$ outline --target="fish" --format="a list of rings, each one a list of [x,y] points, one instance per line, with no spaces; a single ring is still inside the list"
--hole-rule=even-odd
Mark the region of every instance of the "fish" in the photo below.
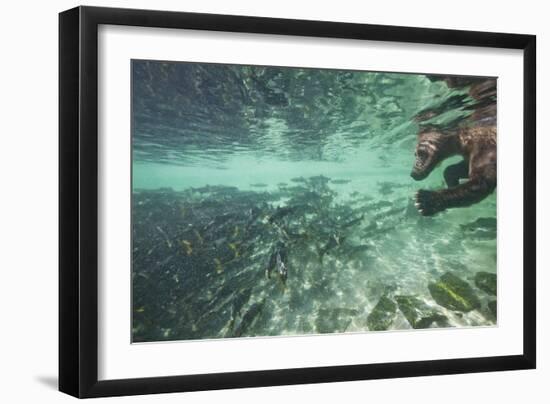
[[[295,207],[286,206],[284,207],[277,207],[275,213],[271,215],[268,219],[268,223],[273,223],[283,218],[294,211]]]
[[[353,219],[345,223],[340,227],[344,228],[348,228],[356,225],[360,223],[364,220],[364,214],[359,217],[360,218]]]
[[[463,231],[475,231],[481,229],[490,231],[494,231],[497,227],[497,223],[496,218],[484,217],[475,220],[475,221],[465,224],[459,225]]]
[[[252,288],[246,288],[243,290],[239,291],[237,295],[234,298],[230,309],[231,313],[230,319],[228,323],[226,329],[230,332],[224,336],[231,336],[230,334],[234,327],[234,325],[243,307],[250,299],[252,292]]]
[[[246,222],[244,226],[246,231],[248,231],[256,221],[262,214],[262,210],[256,206],[254,206],[246,211]]]
[[[235,260],[236,259],[240,256],[240,251],[239,246],[235,243],[228,243],[229,248],[233,251]]]
[[[193,251],[191,242],[190,242],[187,240],[181,240],[180,243],[186,254],[189,256],[191,255]]]
[[[313,176],[309,178],[309,181],[313,183],[323,183],[325,184],[329,182],[330,180],[331,179],[323,175],[316,175],[318,176]]]
[[[263,183],[253,183],[255,184],[250,184],[251,187],[264,188],[268,186],[267,184]]]
[[[286,253],[279,252],[276,256],[276,269],[284,285],[286,282],[288,275],[288,270],[286,262]]]
[[[240,312],[242,308],[249,300],[251,296],[252,292],[252,288],[249,287],[239,292],[232,302],[232,309],[236,315]]]
[[[318,253],[320,262],[322,263],[323,261],[324,256],[330,251],[335,248],[341,245],[345,238],[341,236],[336,234],[332,234],[329,238],[330,239],[326,242],[324,246],[318,249]]]
[[[252,327],[253,327],[262,311],[264,307],[265,303],[265,297],[260,301],[252,304],[244,314],[235,328],[232,334],[233,337],[240,337]]]
[[[220,259],[218,258],[214,258],[214,261],[216,273],[221,274],[223,271],[223,267]]]
[[[271,279],[271,274],[274,270],[284,285],[286,285],[286,281],[288,277],[288,251],[287,246],[283,243],[279,242],[275,247],[270,255],[265,272],[266,278]]]
[[[346,184],[351,182],[351,180],[343,179],[337,179],[329,181],[333,184],[342,185],[342,184]]]
[[[490,218],[482,217],[475,220],[475,221],[465,224],[460,225],[462,232],[470,237],[480,240],[490,240],[496,238],[497,228],[497,223],[496,218]]]
[[[202,236],[201,235],[198,230],[194,229],[193,230],[193,231],[200,245],[204,244],[204,240]]]
[[[161,227],[157,226],[156,225],[156,229],[162,234],[165,239],[166,243],[169,248],[172,248],[172,244],[168,236],[164,230]]]
[[[354,258],[360,254],[370,250],[370,246],[362,244],[360,245],[356,245],[348,246],[344,249],[343,253],[348,257],[353,259]]]

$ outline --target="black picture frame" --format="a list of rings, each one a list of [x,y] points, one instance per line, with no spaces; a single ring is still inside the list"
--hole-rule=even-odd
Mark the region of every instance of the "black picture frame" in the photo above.
[[[528,35],[403,27],[315,21],[142,10],[87,7],[77,7],[59,14],[59,390],[77,397],[97,397],[313,383],[525,369],[533,369],[536,365],[536,247],[535,199],[536,43],[536,36]],[[524,69],[523,112],[524,165],[523,258],[523,353],[519,355],[489,357],[288,369],[98,381],[98,129],[98,28],[100,24],[284,35],[400,42],[516,49],[523,50]]]

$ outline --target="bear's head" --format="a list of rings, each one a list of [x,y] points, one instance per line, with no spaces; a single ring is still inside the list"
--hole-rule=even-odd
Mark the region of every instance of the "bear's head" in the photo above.
[[[415,153],[415,162],[410,176],[416,180],[421,180],[427,177],[440,161],[447,157],[444,151],[445,148],[446,136],[439,132],[433,129],[424,129],[419,132],[417,142]]]

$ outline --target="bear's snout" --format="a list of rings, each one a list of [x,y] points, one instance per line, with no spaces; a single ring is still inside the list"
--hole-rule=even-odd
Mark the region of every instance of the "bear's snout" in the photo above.
[[[418,181],[419,180],[423,179],[424,176],[419,172],[415,170],[412,170],[410,175],[413,179]]]

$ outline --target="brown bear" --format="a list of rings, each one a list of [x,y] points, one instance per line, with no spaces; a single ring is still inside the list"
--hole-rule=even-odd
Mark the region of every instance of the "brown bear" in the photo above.
[[[475,126],[459,128],[445,133],[437,129],[426,127],[420,130],[415,153],[416,158],[411,175],[415,180],[421,180],[427,177],[435,166],[447,158],[456,155],[461,155],[465,160],[445,168],[444,175],[448,188],[437,190],[419,190],[415,196],[415,204],[419,212],[425,216],[430,216],[449,208],[469,206],[482,200],[493,192],[496,187],[497,178],[496,125],[479,125]],[[467,178],[467,182],[460,184],[459,180]]]
[[[449,88],[468,88],[466,95],[454,95],[438,107],[421,111],[413,118],[420,126],[416,150],[416,159],[411,175],[415,180],[421,180],[427,177],[434,167],[447,158],[456,155],[462,156],[464,160],[445,169],[444,176],[448,188],[439,190],[419,190],[415,196],[415,205],[422,215],[429,216],[449,208],[469,206],[482,200],[494,191],[496,187],[496,109],[497,82],[495,78],[456,76],[426,75],[430,81],[444,81]],[[427,126],[425,122],[442,113],[449,108],[455,108],[466,100],[467,95],[474,102],[464,108],[472,111],[469,117],[452,123],[446,127]],[[460,185],[460,179],[469,179]]]

